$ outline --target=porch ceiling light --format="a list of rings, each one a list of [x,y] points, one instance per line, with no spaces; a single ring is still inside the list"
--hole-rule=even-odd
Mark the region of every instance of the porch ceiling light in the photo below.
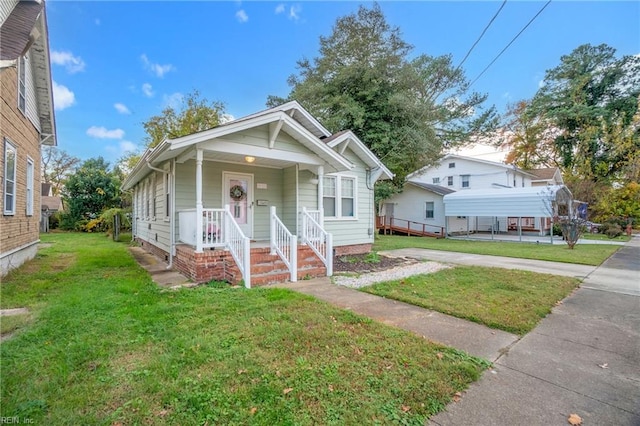
[[[244,158],[247,163],[253,163],[255,161],[255,157],[251,156],[245,156]]]

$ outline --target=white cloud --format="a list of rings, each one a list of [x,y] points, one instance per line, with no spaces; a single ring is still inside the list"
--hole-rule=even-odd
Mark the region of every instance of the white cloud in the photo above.
[[[125,132],[121,129],[117,129],[109,130],[104,127],[100,126],[101,127],[95,126],[91,126],[86,132],[87,135],[95,138],[106,139],[123,139]]]
[[[154,74],[159,78],[163,78],[166,73],[175,70],[175,67],[171,64],[167,64],[163,65],[156,63],[151,62],[145,54],[141,54],[141,59],[146,69],[150,71]]]
[[[246,12],[242,9],[238,11],[237,11],[235,15],[238,22],[243,23],[247,22],[249,19],[249,18]]]
[[[508,92],[503,93],[502,98],[507,100],[511,100],[512,98],[511,93],[507,91]]]
[[[132,142],[126,140],[118,141],[118,144],[114,145],[106,145],[105,150],[113,154],[118,157],[121,157],[128,153],[134,152],[138,152],[139,150],[138,146]]]
[[[292,20],[297,21],[300,19],[300,13],[302,10],[302,6],[298,4],[297,4],[290,7],[288,18]]]
[[[150,98],[154,96],[155,94],[152,88],[152,85],[148,83],[144,83],[141,88],[144,95]]]
[[[65,86],[58,84],[52,80],[54,102],[54,106],[55,110],[62,110],[67,108],[75,104],[75,97],[74,93]]]
[[[125,105],[121,103],[116,103],[115,102],[114,107],[120,114],[122,114],[128,115],[132,113],[131,112],[126,105]]]
[[[281,3],[282,4],[278,4],[275,9],[275,14],[280,14],[285,12],[285,5]]]
[[[184,97],[182,93],[178,92],[177,92],[170,95],[163,95],[163,102],[165,106],[170,107],[175,109],[179,108],[182,103]]]
[[[224,124],[232,121],[236,119],[235,118],[232,114],[225,113],[220,116],[220,124]]]
[[[64,66],[68,73],[73,74],[79,72],[84,71],[85,66],[85,62],[79,57],[75,56],[70,52],[66,51],[57,51],[53,50],[55,51],[51,51],[50,58],[51,62],[56,65]]]

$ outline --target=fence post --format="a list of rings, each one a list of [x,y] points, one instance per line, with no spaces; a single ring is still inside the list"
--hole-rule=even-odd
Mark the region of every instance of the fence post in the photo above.
[[[333,238],[331,233],[327,233],[326,248],[326,262],[327,276],[332,276],[333,272]]]
[[[251,272],[250,249],[250,239],[247,237],[243,237],[243,267],[244,271],[243,272],[243,276],[246,288],[249,289],[251,288]]]
[[[270,255],[274,255],[276,251],[276,232],[275,225],[276,207],[271,205],[270,210]]]

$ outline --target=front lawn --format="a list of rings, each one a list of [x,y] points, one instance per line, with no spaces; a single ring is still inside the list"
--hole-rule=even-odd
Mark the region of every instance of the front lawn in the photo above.
[[[567,245],[536,244],[532,243],[510,242],[439,239],[424,237],[413,237],[390,235],[376,235],[373,251],[381,251],[405,248],[421,248],[437,250],[510,257],[560,262],[598,266],[622,246],[616,245],[594,244],[577,244],[573,250],[568,249]]]
[[[478,378],[487,363],[451,349],[429,343],[423,339],[284,289],[217,289],[205,286],[177,291],[160,290],[130,256],[125,245],[96,234],[54,234],[41,236],[48,247],[41,249],[36,259],[3,279],[1,308],[28,307],[30,323],[20,325],[14,336],[0,344],[2,416],[28,418],[35,424],[329,424],[423,424],[426,418],[442,409],[456,394]]]
[[[564,299],[581,281],[575,278],[498,268],[458,266],[431,274],[419,275],[362,288],[366,292],[412,304],[487,325],[487,326],[522,335],[532,330],[542,318],[546,316],[557,302]]]

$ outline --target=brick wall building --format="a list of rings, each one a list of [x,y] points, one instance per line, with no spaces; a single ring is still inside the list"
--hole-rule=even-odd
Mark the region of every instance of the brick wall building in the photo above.
[[[44,2],[3,1],[0,7],[0,169],[1,174],[0,189],[0,272],[3,277],[10,270],[35,256],[39,239],[41,175],[41,145],[56,145],[55,126],[47,31]]]

